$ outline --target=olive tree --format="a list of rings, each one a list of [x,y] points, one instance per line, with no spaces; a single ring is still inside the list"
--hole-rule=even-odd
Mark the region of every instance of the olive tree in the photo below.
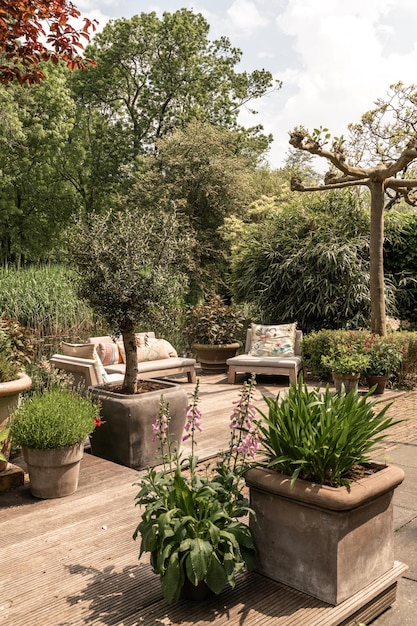
[[[156,210],[144,212],[135,207],[110,211],[103,215],[91,215],[87,222],[79,220],[68,232],[69,250],[70,259],[78,275],[78,294],[105,319],[115,333],[122,333],[126,356],[126,368],[122,392],[129,394],[135,393],[137,381],[137,358],[135,333],[138,322],[152,320],[160,307],[168,306],[177,295],[180,289],[186,290],[187,280],[184,270],[191,244],[175,214]]]
[[[384,234],[384,210],[401,201],[416,207],[417,201],[417,178],[410,169],[417,158],[417,87],[413,85],[407,88],[399,82],[391,87],[387,99],[376,101],[376,108],[364,114],[358,124],[349,126],[349,140],[339,137],[332,138],[327,129],[316,129],[311,133],[302,127],[295,128],[290,134],[290,143],[294,148],[325,159],[330,163],[330,171],[325,175],[323,184],[315,185],[304,185],[300,177],[293,177],[291,181],[291,190],[303,192],[330,190],[366,186],[370,194],[370,286],[371,308],[371,331],[384,336],[386,332],[386,318],[383,256]],[[330,143],[330,148],[325,147]]]

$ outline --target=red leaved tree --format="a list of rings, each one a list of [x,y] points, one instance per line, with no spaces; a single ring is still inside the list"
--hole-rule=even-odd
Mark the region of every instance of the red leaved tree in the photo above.
[[[86,44],[90,38],[89,30],[95,30],[95,21],[84,18],[82,27],[78,29],[72,22],[80,17],[80,12],[69,0],[0,0],[0,82],[7,83],[16,79],[20,84],[29,83],[37,83],[45,77],[39,64],[43,61],[50,61],[56,64],[60,60],[64,60],[70,69],[85,67],[93,62],[82,57],[80,53],[84,46],[81,42],[81,38],[85,39]]]

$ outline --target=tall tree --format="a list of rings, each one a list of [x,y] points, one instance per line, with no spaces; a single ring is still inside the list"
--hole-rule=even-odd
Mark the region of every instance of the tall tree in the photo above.
[[[27,83],[37,83],[45,77],[42,67],[41,61],[50,61],[56,65],[60,59],[64,61],[70,69],[87,67],[91,61],[82,57],[79,52],[83,47],[80,39],[84,39],[86,44],[90,38],[89,30],[95,30],[95,23],[84,17],[82,28],[77,29],[70,21],[80,17],[80,13],[70,0],[0,0],[0,82],[7,83],[16,79],[20,84]]]
[[[15,83],[0,87],[0,106],[2,113],[2,122],[0,129],[0,261],[17,261],[44,259],[58,239],[59,233],[75,206],[74,189],[65,181],[59,167],[61,156],[72,126],[75,107],[66,84],[65,73],[58,67],[51,66],[44,70],[49,76],[38,85],[22,86]]]
[[[137,174],[136,183],[129,191],[126,203],[151,208],[158,205],[172,211],[173,206],[183,218],[183,223],[198,243],[193,254],[194,262],[189,270],[192,299],[197,299],[203,294],[213,290],[225,292],[229,265],[229,245],[221,235],[221,229],[227,216],[234,214],[240,215],[253,197],[251,188],[253,160],[250,154],[242,154],[240,133],[193,120],[184,128],[162,138],[156,142],[156,153],[146,159],[142,172]]]
[[[185,9],[171,13],[164,13],[160,20],[154,12],[109,22],[86,49],[86,54],[96,61],[96,66],[73,76],[75,97],[81,108],[74,134],[84,138],[83,151],[78,160],[78,168],[70,174],[82,182],[84,198],[93,199],[87,210],[99,208],[102,197],[109,197],[119,183],[124,192],[138,159],[147,154],[152,154],[158,139],[185,126],[193,119],[227,128],[238,128],[237,118],[240,107],[261,96],[274,85],[272,77],[268,71],[239,72],[235,69],[241,58],[241,51],[233,47],[225,36],[214,42],[208,39],[209,26],[203,16]],[[261,137],[261,129],[257,127],[247,132],[252,144]],[[259,146],[265,149],[270,138],[264,137]]]
[[[406,88],[401,82],[391,86],[386,100],[378,100],[374,109],[364,114],[358,124],[349,126],[350,137],[348,142],[342,137],[332,138],[327,129],[316,129],[311,133],[302,127],[295,128],[290,134],[290,144],[295,148],[326,159],[330,164],[331,168],[324,178],[324,185],[304,185],[299,178],[293,177],[291,181],[291,190],[305,192],[365,186],[369,189],[371,199],[370,216],[370,285],[371,307],[371,328],[374,333],[386,335],[386,318],[383,256],[384,234],[384,209],[389,208],[401,200],[413,206],[417,206],[417,178],[410,169],[417,156],[417,88],[414,84]],[[330,149],[324,147],[331,141]]]

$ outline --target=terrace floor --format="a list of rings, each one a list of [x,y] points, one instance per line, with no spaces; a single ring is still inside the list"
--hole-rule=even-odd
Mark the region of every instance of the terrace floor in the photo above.
[[[79,488],[75,494],[58,500],[38,500],[30,495],[27,478],[23,487],[0,494],[0,623],[9,626],[74,626],[85,625],[108,626],[207,626],[211,624],[237,626],[332,626],[362,622],[368,623],[374,614],[366,609],[354,617],[351,605],[333,607],[255,574],[240,577],[235,590],[228,589],[218,596],[197,604],[183,601],[169,606],[164,601],[157,576],[152,573],[147,554],[138,561],[139,544],[131,539],[141,513],[133,504],[138,487],[134,485],[140,472],[85,454],[82,462]],[[402,466],[406,473],[406,481],[396,490],[394,511],[396,560],[407,564],[409,569],[399,581],[397,599],[393,606],[374,621],[375,626],[413,626],[417,621],[417,392],[399,393],[390,392],[382,399],[395,401],[389,411],[407,420],[391,429],[389,440],[379,452],[379,456]],[[197,450],[201,460],[214,456],[228,443],[228,423],[233,401],[237,399],[240,387],[228,385],[224,375],[200,375],[200,391],[204,430],[200,436]],[[288,386],[288,379],[258,379],[256,405],[262,406],[262,394],[274,396]],[[191,396],[194,386],[179,378],[179,382]],[[17,458],[16,463],[24,467],[24,462]],[[372,598],[372,588],[366,591]],[[397,565],[400,576],[403,568]]]

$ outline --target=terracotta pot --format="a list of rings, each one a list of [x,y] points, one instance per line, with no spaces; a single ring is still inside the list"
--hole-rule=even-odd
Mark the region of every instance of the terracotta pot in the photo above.
[[[394,567],[393,537],[393,490],[404,480],[404,473],[401,468],[393,466],[380,466],[380,470],[347,486],[335,488],[297,480],[291,489],[289,477],[281,473],[260,468],[250,469],[244,477],[250,490],[250,505],[255,511],[256,521],[252,518],[250,522],[258,549],[258,555],[255,569],[262,574],[333,605],[339,604]]]
[[[212,373],[227,372],[227,359],[234,357],[242,344],[239,342],[234,342],[229,344],[217,345],[202,344],[196,343],[192,344],[192,350],[196,353],[198,362],[199,362],[203,372]]]
[[[379,395],[384,393],[389,376],[373,376],[367,375],[366,380],[369,388],[372,388],[375,384],[377,388],[373,391],[373,395]]]
[[[19,373],[17,379],[0,383],[0,430],[5,429],[7,426],[9,417],[18,406],[21,392],[31,387],[32,381],[30,377],[23,373]],[[0,445],[0,449],[8,460],[10,453],[10,440],[7,440]],[[0,460],[0,471],[6,470],[8,461],[4,461]]]
[[[73,493],[77,490],[80,466],[80,462],[83,456],[84,443],[70,447],[40,450],[36,449],[22,448],[24,459],[27,464],[30,482],[30,491],[35,497],[45,499],[64,497]]]
[[[346,374],[332,373],[333,380],[335,385],[336,392],[340,393],[342,389],[342,383],[345,389],[345,393],[349,393],[352,389],[357,389],[360,376],[360,373],[354,374]]]
[[[136,469],[141,469],[160,464],[159,442],[154,436],[152,426],[158,414],[161,395],[163,395],[165,402],[169,402],[171,418],[169,431],[172,442],[180,446],[186,418],[187,394],[179,385],[163,381],[154,381],[159,386],[158,390],[139,394],[130,395],[118,393],[112,391],[116,384],[97,386],[90,388],[94,400],[101,402],[101,414],[103,421],[102,425],[96,429],[90,438],[92,453],[96,456]]]

